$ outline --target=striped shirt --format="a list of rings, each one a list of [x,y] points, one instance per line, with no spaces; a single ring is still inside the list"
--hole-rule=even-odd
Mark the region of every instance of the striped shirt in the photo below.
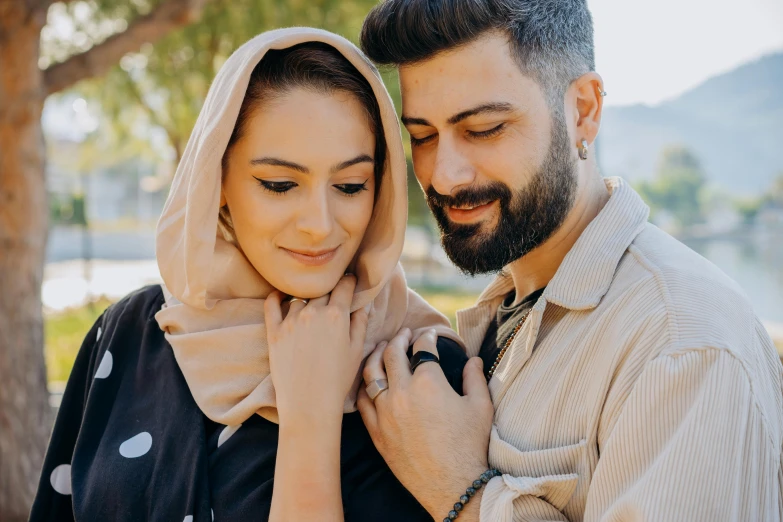
[[[561,521],[782,521],[783,368],[772,342],[740,287],[712,264],[646,221],[650,210],[628,185],[616,177],[605,180],[611,197],[599,215],[587,227],[563,261],[488,384],[496,412],[489,445],[489,464],[504,473],[487,484],[481,502],[481,522]],[[481,295],[475,307],[457,313],[459,331],[472,355],[477,355],[487,329],[505,295],[514,288],[510,278],[498,277]]]

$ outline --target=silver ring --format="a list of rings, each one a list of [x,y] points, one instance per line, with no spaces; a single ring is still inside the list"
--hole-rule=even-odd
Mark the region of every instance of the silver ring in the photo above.
[[[389,388],[387,379],[376,379],[366,386],[366,391],[371,400],[375,400],[378,395]]]
[[[309,301],[310,300],[295,297],[291,297],[289,300],[290,305],[291,304],[298,301],[298,302],[302,302],[305,305],[307,305]]]

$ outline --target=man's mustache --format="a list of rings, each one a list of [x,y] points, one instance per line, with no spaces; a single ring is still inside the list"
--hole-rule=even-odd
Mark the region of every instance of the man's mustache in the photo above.
[[[489,203],[496,200],[500,200],[501,205],[505,205],[511,198],[511,190],[505,185],[499,182],[494,182],[481,186],[465,188],[453,195],[444,195],[437,192],[433,186],[429,186],[426,191],[427,202],[431,208],[441,208],[467,206],[477,206]]]

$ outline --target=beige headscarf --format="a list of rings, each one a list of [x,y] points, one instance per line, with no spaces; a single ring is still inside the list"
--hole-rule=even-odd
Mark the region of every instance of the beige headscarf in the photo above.
[[[405,160],[396,112],[377,71],[352,43],[324,30],[306,28],[289,28],[262,33],[236,50],[222,67],[211,86],[180,163],[157,230],[157,260],[164,283],[166,303],[156,315],[198,406],[211,419],[225,425],[238,425],[256,413],[277,423],[275,392],[271,381],[263,307],[264,299],[272,289],[237,248],[217,230],[222,170],[221,161],[240,110],[252,71],[269,49],[283,49],[305,42],[323,42],[337,49],[367,78],[378,101],[388,149],[388,159],[371,220],[355,262],[357,285],[351,309],[369,308],[369,322],[364,350],[365,358],[381,340],[389,339],[405,326],[413,330],[414,338],[430,328],[462,344],[445,317],[429,306],[420,296],[408,289],[399,261],[407,219],[407,185]],[[361,380],[360,372],[345,403],[344,412],[355,411],[356,396]]]

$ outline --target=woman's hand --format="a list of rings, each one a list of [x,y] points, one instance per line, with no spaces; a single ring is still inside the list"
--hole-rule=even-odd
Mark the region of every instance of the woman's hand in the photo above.
[[[363,309],[350,314],[349,310],[356,282],[355,276],[343,276],[330,295],[311,300],[306,305],[300,301],[293,301],[284,319],[282,308],[283,294],[276,292],[268,297],[265,304],[265,314],[270,357],[271,375],[275,389],[277,406],[281,424],[286,421],[311,423],[327,416],[342,415],[344,402],[357,377],[362,358],[367,324],[367,314]]]
[[[294,300],[283,320],[282,293],[273,293],[265,302],[265,312],[272,378],[275,388],[280,428],[270,522],[301,520],[324,522],[340,522],[344,520],[340,484],[340,440],[344,401],[357,376],[361,362],[368,315],[362,310],[350,314],[349,310],[356,282],[352,275],[342,278],[330,295],[315,299],[306,304]]]

